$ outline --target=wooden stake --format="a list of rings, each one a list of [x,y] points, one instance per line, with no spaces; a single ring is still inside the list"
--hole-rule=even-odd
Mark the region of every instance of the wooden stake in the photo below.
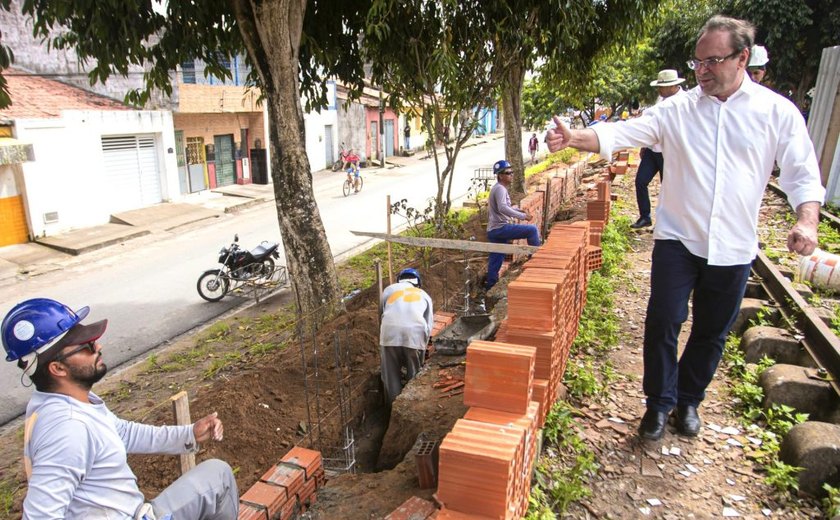
[[[188,395],[186,391],[182,391],[170,398],[173,405],[173,411],[176,425],[187,425],[191,424]],[[196,463],[194,453],[180,454],[181,473],[184,474],[195,467]]]
[[[392,253],[391,242],[389,241],[387,245],[388,269],[389,281],[389,285],[394,283],[393,271],[392,258]],[[389,194],[387,197],[387,229],[386,233],[391,236],[391,197]]]
[[[382,270],[381,261],[377,258],[375,261],[375,268],[376,278],[378,289],[378,297],[377,304],[381,303],[382,295],[384,290],[383,283]],[[381,316],[379,312],[377,312],[377,329],[381,328]]]

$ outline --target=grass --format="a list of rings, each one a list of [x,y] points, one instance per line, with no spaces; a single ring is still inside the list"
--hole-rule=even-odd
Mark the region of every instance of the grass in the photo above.
[[[10,515],[15,496],[21,486],[14,480],[13,479],[0,481],[0,513],[6,515]]]
[[[543,172],[559,163],[566,164],[570,164],[577,153],[577,151],[571,148],[567,148],[558,152],[547,155],[542,161],[534,165],[527,167],[524,175],[526,180],[532,176]]]
[[[535,481],[529,501],[528,520],[552,519],[565,512],[572,503],[591,496],[591,490],[588,485],[589,479],[596,473],[598,468],[593,451],[588,448],[580,433],[580,426],[574,416],[574,410],[568,403],[561,401],[554,405],[546,418],[543,433],[549,453],[536,468]]]

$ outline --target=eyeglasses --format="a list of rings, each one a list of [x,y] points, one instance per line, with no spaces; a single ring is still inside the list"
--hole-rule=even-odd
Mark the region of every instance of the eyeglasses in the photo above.
[[[767,67],[763,66],[751,66],[747,68],[750,71],[765,71]]]
[[[92,342],[85,343],[65,354],[61,354],[54,359],[54,361],[61,362],[74,355],[86,350],[91,354],[95,353],[96,347],[96,341],[90,341]]]
[[[732,53],[724,57],[714,57],[701,60],[695,58],[687,61],[687,65],[690,69],[695,71],[700,70],[701,67],[711,68],[720,64],[726,60],[738,56],[741,52],[741,50],[737,50]]]
[[[500,175],[511,175],[514,173],[510,170],[507,170],[500,172]]]

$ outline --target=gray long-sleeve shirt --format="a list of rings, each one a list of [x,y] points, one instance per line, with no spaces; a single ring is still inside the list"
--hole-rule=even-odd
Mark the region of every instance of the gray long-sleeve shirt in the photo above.
[[[84,403],[66,395],[34,391],[27,408],[24,447],[24,459],[29,481],[28,491],[23,506],[23,519],[83,519],[87,520],[110,519],[126,520],[134,518],[135,512],[145,500],[137,485],[136,478],[127,463],[127,453],[150,453],[173,454],[185,453],[196,448],[192,425],[159,427],[122,420],[112,413],[98,396],[89,392],[90,403]]]
[[[526,219],[527,215],[520,210],[512,206],[508,190],[501,183],[497,182],[491,189],[488,200],[489,214],[487,229],[488,232],[501,227],[506,224],[510,223],[511,218],[521,219]]]

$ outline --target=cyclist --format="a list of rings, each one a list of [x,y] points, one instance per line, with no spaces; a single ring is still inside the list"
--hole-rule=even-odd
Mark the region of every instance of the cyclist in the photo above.
[[[345,166],[347,174],[347,180],[350,181],[354,188],[355,193],[356,192],[360,191],[360,172],[359,163],[360,159],[358,155],[351,149],[346,159]]]

